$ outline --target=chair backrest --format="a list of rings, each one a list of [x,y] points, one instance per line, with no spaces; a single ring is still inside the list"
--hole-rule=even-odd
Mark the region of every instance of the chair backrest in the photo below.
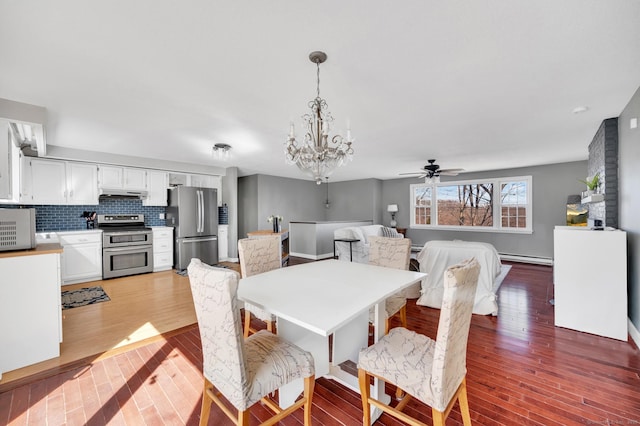
[[[244,349],[243,330],[237,296],[239,274],[233,270],[213,267],[203,263],[198,259],[192,259],[187,269],[199,328],[203,354],[203,374],[235,407],[242,407],[247,399],[248,391],[242,386],[248,382],[246,371],[246,357]]]
[[[277,234],[272,237],[248,238],[238,240],[238,251],[242,276],[244,278],[261,273],[282,267],[282,260],[280,256],[280,238]]]
[[[444,410],[466,374],[466,358],[468,335],[480,269],[480,265],[474,257],[449,267],[445,272],[444,283],[444,292],[434,352],[434,358],[431,383],[426,385],[431,387],[434,397],[434,407],[441,411]]]
[[[411,240],[407,238],[394,238],[375,236],[369,236],[369,264],[391,268],[408,270],[410,261],[411,249]]]

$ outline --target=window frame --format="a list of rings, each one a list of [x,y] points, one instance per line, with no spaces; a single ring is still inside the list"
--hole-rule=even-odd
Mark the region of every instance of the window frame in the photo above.
[[[533,226],[532,219],[533,215],[532,180],[532,176],[521,176],[463,180],[414,184],[410,184],[410,229],[420,229],[447,230],[469,232],[485,232],[506,233],[529,234],[533,234]],[[488,183],[493,184],[493,192],[492,196],[493,204],[493,226],[447,225],[438,225],[437,187],[442,186],[455,186],[475,184],[483,184]],[[527,188],[526,195],[527,203],[522,205],[526,207],[526,222],[527,226],[523,228],[507,227],[502,227],[502,211],[501,188],[502,184],[509,183],[518,182],[523,181],[527,183]],[[424,188],[431,187],[431,211],[430,218],[431,224],[416,224],[416,206],[414,196],[416,188]]]

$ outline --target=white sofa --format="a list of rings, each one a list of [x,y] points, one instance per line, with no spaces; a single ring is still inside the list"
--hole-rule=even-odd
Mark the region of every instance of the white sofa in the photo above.
[[[368,226],[347,227],[334,230],[334,239],[357,239],[360,241],[351,243],[339,241],[334,241],[336,253],[339,260],[346,261],[350,261],[352,253],[352,261],[360,263],[369,263],[369,244],[368,237],[373,236],[385,236],[383,232],[384,225],[366,225]],[[417,299],[420,295],[420,282],[402,291],[403,296],[410,299]],[[402,234],[396,233],[395,238],[405,238]],[[350,243],[352,252],[350,255]]]
[[[382,229],[384,225],[366,225],[368,226],[346,227],[334,230],[334,240],[341,239],[357,239],[360,241],[351,243],[339,241],[335,241],[335,246],[336,254],[339,260],[350,261],[350,243],[352,252],[352,261],[360,263],[368,263],[369,253],[369,247],[368,236],[383,236]]]

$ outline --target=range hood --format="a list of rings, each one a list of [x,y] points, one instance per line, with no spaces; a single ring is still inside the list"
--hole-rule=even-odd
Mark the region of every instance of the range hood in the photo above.
[[[99,196],[102,197],[127,198],[132,198],[143,199],[148,197],[148,191],[144,190],[130,190],[119,188],[99,188]]]

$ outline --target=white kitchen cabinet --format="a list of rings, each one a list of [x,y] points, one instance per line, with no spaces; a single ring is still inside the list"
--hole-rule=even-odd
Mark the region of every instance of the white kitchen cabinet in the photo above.
[[[146,206],[167,206],[167,189],[169,184],[168,173],[163,171],[149,170],[147,173],[147,186],[148,196],[143,200],[142,204]]]
[[[115,166],[99,165],[99,176],[98,180],[99,188],[110,189],[144,190],[148,189],[147,188],[146,176],[147,170],[143,169]]]
[[[74,205],[95,205],[99,204],[97,189],[97,168],[96,164],[60,161],[31,157],[22,157],[22,172],[20,201],[31,204]]]
[[[153,237],[153,258],[154,272],[172,269],[173,263],[173,227],[152,227]]]
[[[60,343],[62,339],[61,318],[60,263],[59,246],[56,250],[33,250],[29,254],[21,253],[15,256],[8,254],[0,256],[0,274],[5,285],[0,285],[0,340],[2,347],[0,351],[0,379],[3,372],[10,371],[56,357],[60,356]]]
[[[20,150],[14,144],[11,133],[9,129],[9,122],[4,119],[0,119],[0,202],[12,202],[17,203],[19,200],[19,186],[20,178],[19,155]]]
[[[64,285],[98,280],[102,280],[102,231],[98,230],[84,230],[80,231],[66,231],[57,233],[58,239],[63,248],[62,259],[62,281]]]
[[[622,340],[628,341],[627,318],[627,287],[626,232],[617,230],[592,230],[582,227],[556,226],[554,230],[554,279],[555,325],[580,331]]]
[[[66,167],[65,162],[31,157],[24,157],[23,165],[25,168],[25,174],[29,176],[25,181],[25,187],[20,201],[32,204],[51,204],[58,205],[67,203],[66,180]]]
[[[229,260],[228,251],[228,225],[218,225],[218,253],[219,261],[225,261]]]
[[[97,165],[87,163],[65,162],[67,193],[67,200],[66,204],[77,205],[99,205],[97,185]]]

